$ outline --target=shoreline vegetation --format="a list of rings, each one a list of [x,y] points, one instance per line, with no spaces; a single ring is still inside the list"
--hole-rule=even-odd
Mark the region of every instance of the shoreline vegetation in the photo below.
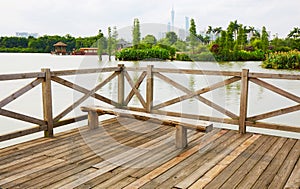
[[[115,55],[116,59],[122,61],[147,60],[167,60],[190,61],[263,61],[263,68],[280,69],[300,69],[300,28],[295,27],[289,33],[286,38],[279,38],[275,34],[270,41],[269,31],[264,27],[260,30],[252,26],[245,26],[237,22],[237,20],[230,22],[226,29],[219,27],[214,28],[209,26],[205,33],[197,33],[194,19],[190,19],[190,26],[186,40],[180,39],[176,33],[172,31],[167,32],[164,37],[158,40],[153,35],[149,34],[141,39],[140,24],[137,18],[134,21],[132,29],[132,41],[128,42],[123,39],[119,39],[116,26],[112,28],[108,28],[106,38],[100,29],[96,36],[86,37],[79,37],[75,38],[68,34],[65,36],[50,36],[46,35],[37,38],[31,37],[26,38],[22,37],[0,37],[0,52],[25,53],[50,53],[54,50],[53,45],[59,41],[67,44],[67,52],[71,53],[81,48],[86,47],[97,48],[100,62],[102,54]]]

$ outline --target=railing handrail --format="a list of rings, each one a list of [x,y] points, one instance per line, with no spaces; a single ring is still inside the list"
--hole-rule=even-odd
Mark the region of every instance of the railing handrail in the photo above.
[[[84,69],[51,71],[50,69],[43,69],[39,72],[4,74],[0,74],[0,81],[16,80],[21,79],[36,79],[11,95],[5,98],[0,101],[0,115],[9,117],[36,124],[40,126],[4,135],[0,135],[0,141],[6,140],[40,131],[45,131],[45,136],[52,136],[53,131],[53,127],[57,127],[86,119],[86,114],[78,117],[61,120],[65,115],[71,112],[74,108],[78,106],[87,98],[91,97],[117,107],[133,110],[182,117],[239,125],[239,129],[241,133],[245,133],[247,126],[280,130],[287,131],[300,132],[300,127],[296,127],[270,123],[258,122],[259,120],[284,114],[300,110],[300,104],[286,108],[272,111],[254,116],[247,116],[247,106],[249,93],[248,88],[249,82],[259,85],[295,102],[300,103],[300,97],[290,93],[260,79],[275,79],[300,80],[300,74],[288,74],[262,73],[250,72],[246,68],[242,71],[227,71],[205,70],[182,69],[160,68],[155,68],[151,65],[144,67],[126,67],[122,65],[112,67]],[[44,118],[38,119],[28,116],[3,109],[3,107],[40,84],[42,84],[42,90]],[[241,88],[240,111],[238,116],[231,112],[200,95],[241,80]],[[162,111],[161,108],[190,98],[195,98],[200,101],[229,117],[225,118],[190,114]],[[51,85],[52,81],[84,94],[84,96],[55,117],[52,114],[52,102]],[[208,75],[219,76],[226,76],[227,79],[221,83],[216,83],[196,91],[191,91],[185,87],[167,77],[164,73],[179,74]],[[153,105],[153,90],[155,87],[154,77],[158,77],[174,87],[182,91],[187,94],[175,98],[157,105]],[[62,78],[59,76],[67,76],[81,74],[93,74],[95,73],[113,73],[107,78],[91,90],[85,88]],[[118,101],[116,102],[95,92],[116,77],[118,78]],[[143,106],[142,108],[132,107],[127,105],[135,94]],[[128,73],[133,71],[142,72],[135,84]],[[146,79],[146,95],[144,100],[139,90],[140,85]],[[124,94],[125,87],[124,83],[126,79],[132,89],[126,98]]]

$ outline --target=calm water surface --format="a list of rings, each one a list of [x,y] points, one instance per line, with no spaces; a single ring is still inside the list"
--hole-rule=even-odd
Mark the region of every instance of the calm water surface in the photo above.
[[[246,68],[253,72],[276,73],[285,73],[300,74],[300,72],[294,71],[285,71],[267,70],[260,67],[261,62],[228,62],[224,63],[208,62],[149,62],[145,61],[137,62],[118,62],[116,61],[108,62],[106,56],[101,63],[96,56],[55,56],[48,54],[18,54],[0,53],[0,74],[32,72],[40,71],[43,68],[50,68],[52,71],[57,70],[62,70],[92,68],[115,66],[121,63],[127,66],[133,66],[142,67],[151,64],[155,67],[180,68],[191,69],[214,70],[239,71]],[[295,103],[254,84],[250,84],[249,108],[248,115],[254,115],[294,105]],[[42,111],[41,86],[38,86],[3,108],[6,109],[32,116],[38,118],[42,118]],[[240,84],[241,83],[237,82],[220,89],[202,95],[210,100],[222,106],[236,114],[239,112]],[[58,84],[52,83],[53,97],[53,107],[54,115],[56,115],[69,106],[75,101],[83,95],[72,91]],[[226,77],[202,76],[175,74],[165,74],[170,78],[194,91],[201,88],[226,79]],[[221,113],[214,111],[210,108],[194,99],[191,99],[164,109],[180,112],[224,117]],[[185,95],[182,92],[156,78],[155,77],[154,104],[158,104],[163,101],[171,99],[178,96]],[[87,88],[92,88],[96,83],[105,79],[109,74],[95,74],[63,77]],[[0,116],[0,134],[8,133],[14,131],[23,129],[33,126],[24,122]],[[4,98],[34,79],[27,80],[5,81],[0,81],[0,99]],[[293,126],[300,126],[300,113],[296,112],[275,118],[263,120],[270,122],[286,124]],[[300,96],[300,88],[299,81],[269,80],[265,80],[296,95]],[[116,100],[117,88],[117,83],[114,79],[98,92],[103,95]],[[0,143],[0,147],[31,138],[41,136],[41,134],[35,134],[21,138]],[[300,138],[300,134],[275,131],[271,131],[272,134]],[[76,127],[86,125],[86,120],[78,123],[56,129],[56,132],[72,127]],[[69,117],[74,117],[82,114],[78,108],[66,116]],[[138,107],[142,105],[140,105],[136,97],[129,104]],[[140,73],[132,72],[130,74],[134,81],[139,77]],[[100,104],[89,98],[84,104]],[[235,126],[230,126],[223,124],[216,124],[213,126],[236,128]],[[142,83],[140,90],[145,91],[145,83]],[[269,133],[271,132],[261,129],[258,132]],[[125,92],[129,93],[129,86]],[[143,91],[141,95],[145,97],[145,93]]]

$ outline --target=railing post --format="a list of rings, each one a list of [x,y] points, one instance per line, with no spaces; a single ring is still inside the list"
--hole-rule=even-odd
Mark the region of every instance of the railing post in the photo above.
[[[124,74],[123,70],[124,68],[124,64],[118,64],[118,66],[120,69],[120,74],[118,76],[118,102],[120,105],[121,108],[124,104],[124,88],[125,90],[124,81]]]
[[[146,92],[146,101],[147,107],[146,111],[150,113],[152,109],[153,105],[153,73],[152,68],[153,70],[153,65],[148,65],[147,68],[147,75]]]
[[[248,77],[249,71],[248,69],[244,69],[242,70],[241,79],[241,89],[240,104],[240,108],[239,125],[239,132],[242,134],[246,133],[246,121],[247,115],[248,97],[248,88],[249,82]]]
[[[51,82],[51,74],[50,69],[41,69],[41,71],[45,73],[45,77],[43,82],[42,83],[42,91],[43,107],[43,111],[44,119],[47,123],[47,129],[48,130],[44,131],[44,136],[47,137],[53,137],[53,118],[52,105],[52,101]]]

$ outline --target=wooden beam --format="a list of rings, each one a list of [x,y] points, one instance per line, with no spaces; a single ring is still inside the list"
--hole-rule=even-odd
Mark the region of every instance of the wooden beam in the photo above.
[[[105,85],[114,78],[117,74],[115,71],[114,73],[107,78],[102,82],[95,87],[74,103],[58,115],[54,118],[55,123],[56,122],[58,121],[73,110],[75,108],[78,106],[88,98],[93,95],[94,95],[96,91],[97,91]]]
[[[135,118],[136,119],[147,121],[164,125],[174,126],[178,125],[183,126],[187,128],[192,129],[199,131],[206,132],[210,132],[213,128],[212,124],[202,125],[204,124],[195,124],[185,123],[169,118],[164,117],[166,116],[160,116],[147,113],[131,111],[122,109],[112,108],[107,108],[98,106],[86,107],[88,106],[84,106],[80,108],[82,111],[87,112],[93,111],[98,113],[99,114],[108,114],[123,117]]]
[[[41,83],[43,80],[42,78],[38,78],[36,79],[30,83],[23,87],[6,98],[4,99],[0,102],[0,108],[1,108],[8,104],[19,97],[26,93],[28,91],[32,89]]]
[[[45,137],[53,137],[53,118],[52,101],[51,82],[51,74],[50,69],[42,69],[41,71],[45,73],[45,77],[43,82],[42,83],[42,90],[43,106],[43,110],[44,120],[47,124],[47,129],[44,133]]]
[[[265,119],[273,117],[278,116],[300,110],[300,104],[293,106],[273,111],[258,115],[250,117],[247,118],[247,121],[252,121],[254,122],[258,120]]]
[[[250,81],[256,84],[272,91],[278,94],[287,98],[296,102],[300,103],[300,97],[297,96],[281,89],[277,87],[266,82],[256,78],[250,78]]]
[[[53,71],[51,72],[51,76],[64,76],[71,75],[88,74],[97,73],[112,72],[119,71],[120,68],[118,67],[109,67],[105,68],[89,69],[72,70]]]
[[[41,72],[31,72],[33,73],[28,73],[12,74],[4,74],[0,75],[0,81],[14,80],[21,79],[39,78],[41,78],[45,77],[45,73]]]
[[[177,148],[182,149],[186,147],[188,143],[187,140],[187,128],[180,125],[176,125],[176,136],[175,143]]]
[[[135,85],[134,83],[130,77],[127,71],[124,71],[124,74],[127,80],[135,94],[141,103],[144,108],[146,108],[146,106],[147,106],[145,101],[140,93],[136,87],[135,89]]]
[[[200,101],[223,114],[235,119],[238,117],[238,116],[231,112],[218,105],[203,97],[199,96],[199,95],[213,90],[224,86],[237,81],[241,79],[237,77],[233,77],[228,79],[227,80],[216,83],[208,87],[199,90],[195,92],[190,91],[190,90],[174,81],[163,75],[159,73],[155,73],[156,76],[178,89],[188,94],[170,100],[166,102],[164,102],[153,107],[156,110],[166,106],[168,106],[184,100],[189,99],[194,97]]]
[[[45,131],[47,128],[47,126],[45,125],[41,126],[38,126],[31,128],[23,130],[18,131],[14,131],[14,132],[2,135],[0,135],[0,142],[12,139],[23,136],[31,134],[42,131]]]
[[[131,90],[128,95],[124,102],[124,104],[126,107],[134,95],[135,93],[134,94],[134,89],[135,88],[138,89],[143,81],[147,74],[146,70],[145,72],[144,70],[136,82],[134,86],[134,88],[131,89]]]
[[[254,78],[259,78],[274,79],[278,79],[295,80],[300,80],[300,76],[299,74],[295,75],[297,74],[282,74],[266,73],[249,73],[249,77]]]
[[[88,116],[87,115],[84,115],[80,116],[64,120],[57,122],[54,123],[54,128],[57,127],[66,125],[77,122],[88,119]]]
[[[87,89],[76,84],[66,80],[59,77],[54,76],[50,78],[52,79],[52,80],[62,85],[77,91],[82,93],[86,94],[90,92],[91,91]],[[106,103],[114,106],[118,106],[118,103],[114,101],[96,93],[95,93],[90,97],[92,97],[98,100],[102,101]]]
[[[241,83],[241,89],[240,104],[240,108],[239,125],[239,132],[242,134],[246,133],[246,122],[247,114],[248,96],[248,83],[249,85],[248,78],[249,71],[248,69],[244,69],[242,70]]]
[[[47,122],[43,120],[38,119],[36,118],[21,114],[7,110],[3,109],[0,109],[0,115],[1,115],[15,119],[31,123],[39,125],[47,125]]]
[[[208,75],[225,76],[235,76],[239,77],[241,76],[241,72],[231,71],[224,71],[206,70],[200,70],[184,69],[180,69],[162,68],[155,68],[154,67],[153,72],[158,73],[156,72],[164,73],[168,73],[183,74],[187,74],[204,75]]]
[[[154,86],[153,73],[153,65],[148,65],[147,68],[147,74],[146,91],[146,100],[147,106],[146,110],[149,114],[152,110],[153,104],[154,91],[153,84]]]
[[[124,106],[124,96],[125,90],[124,75],[124,64],[118,64],[119,69],[118,80],[118,102],[122,108],[123,104]]]
[[[98,115],[99,114],[95,111],[88,111],[88,125],[89,129],[92,129],[90,130],[97,128],[99,124]]]

